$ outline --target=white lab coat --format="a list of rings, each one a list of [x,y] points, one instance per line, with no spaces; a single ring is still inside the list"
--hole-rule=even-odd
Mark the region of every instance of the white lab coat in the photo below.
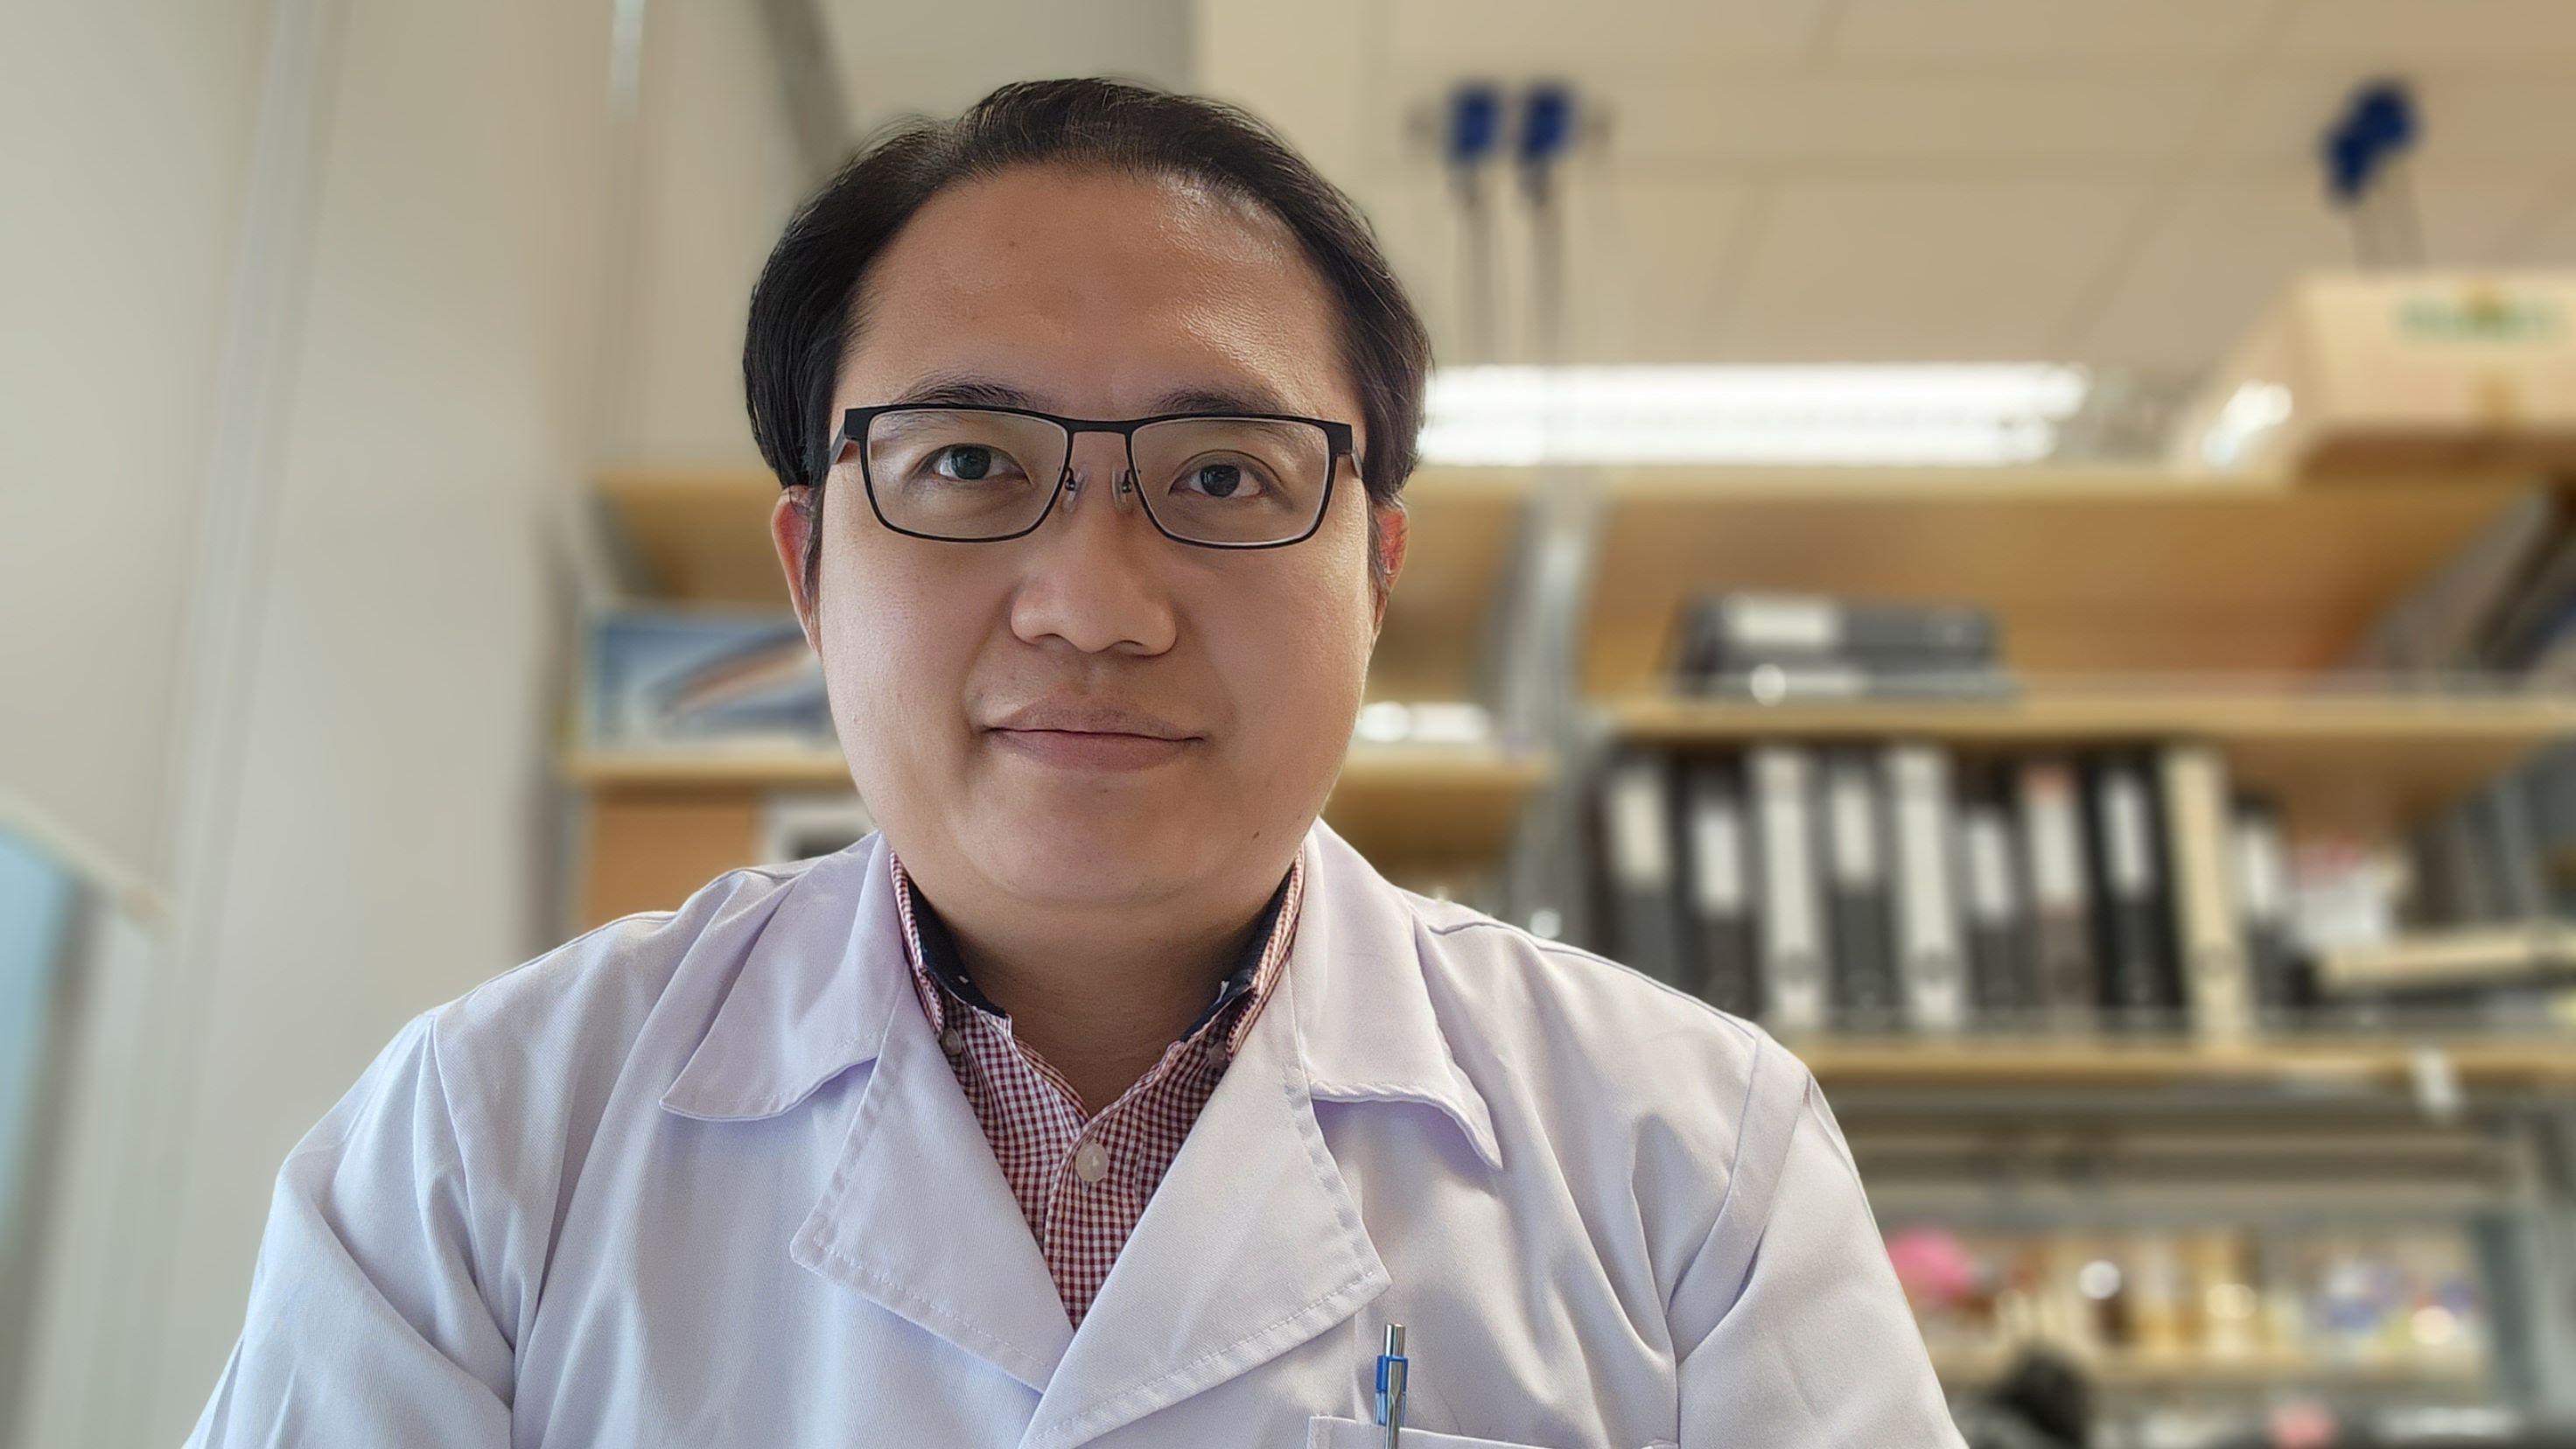
[[[1412,1365],[1410,1447],[1947,1446],[1958,1442],[1837,1128],[1806,1069],[1758,1029],[1615,964],[1392,886],[1322,825],[1307,838],[1305,911],[1286,974],[1154,1195],[1078,1333],[911,989],[881,840],[813,861],[729,872],[677,909],[606,925],[410,1023],[283,1165],[240,1340],[191,1440],[193,1445],[640,1449],[650,1446],[1354,1446],[1380,1443],[1369,1423],[1382,1327],[1406,1324]]]

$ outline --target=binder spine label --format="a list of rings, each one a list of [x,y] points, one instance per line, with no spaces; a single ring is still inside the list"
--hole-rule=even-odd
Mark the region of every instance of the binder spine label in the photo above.
[[[1833,867],[1836,880],[1853,885],[1875,884],[1882,875],[1875,804],[1867,776],[1849,768],[1834,768],[1828,774],[1828,806]]]
[[[2287,873],[2279,835],[2267,820],[2252,816],[2241,816],[2234,822],[2231,833],[2236,868],[2240,911],[2247,920],[2268,924],[2284,921],[2288,913],[2288,890]]]
[[[1648,762],[1631,762],[1615,767],[1608,785],[1610,863],[1613,877],[1623,887],[1649,891],[1669,887],[1674,877],[1670,846],[1666,833],[1663,805],[1664,781],[1655,765]]]
[[[1899,879],[1895,898],[1899,938],[1899,970],[1913,1024],[1929,1030],[1957,1030],[1967,1022],[1963,949],[1954,883],[1947,758],[1936,749],[1896,746],[1888,756]]]
[[[1983,924],[2002,925],[2012,923],[2016,910],[2008,837],[2004,822],[1997,812],[1977,810],[1964,815],[1962,829],[1968,888],[1968,909],[1973,919]]]
[[[1752,758],[1763,869],[1762,956],[1767,1002],[1766,1024],[1789,1033],[1816,1031],[1824,1027],[1826,1000],[1822,955],[1821,896],[1816,887],[1807,760],[1803,754],[1783,748],[1757,751]]]
[[[1713,794],[1700,796],[1690,822],[1693,891],[1696,906],[1703,914],[1715,917],[1734,917],[1746,914],[1747,902],[1741,810],[1732,798]]]
[[[2036,906],[2055,911],[2080,910],[2084,901],[2082,870],[2083,852],[2071,781],[2063,774],[2052,771],[2034,774],[2030,780],[2027,816],[2033,899]]]
[[[1744,649],[1828,653],[1839,646],[1842,634],[1838,609],[1828,601],[1785,596],[1740,596],[1730,601],[1726,622],[1732,643]]]
[[[2154,888],[2147,803],[2141,782],[2126,771],[2109,772],[2102,778],[2100,797],[2103,812],[2104,860],[2106,879],[2119,896],[2132,900],[2146,897]]]

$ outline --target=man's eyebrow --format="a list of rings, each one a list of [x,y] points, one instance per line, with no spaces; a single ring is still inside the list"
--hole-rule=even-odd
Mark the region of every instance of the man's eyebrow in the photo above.
[[[1180,388],[1164,393],[1155,400],[1154,412],[1189,413],[1285,414],[1296,411],[1278,394],[1263,386],[1254,385]]]
[[[1018,388],[989,379],[966,374],[936,373],[922,379],[893,399],[889,405],[915,405],[936,404],[1012,408],[1041,411],[1032,395]]]
[[[937,373],[921,379],[902,392],[887,405],[943,405],[1021,409],[1045,412],[1034,395],[1011,385],[971,374]],[[1159,394],[1149,407],[1148,415],[1171,413],[1230,413],[1237,414],[1286,413],[1294,411],[1276,392],[1257,384],[1181,387]]]

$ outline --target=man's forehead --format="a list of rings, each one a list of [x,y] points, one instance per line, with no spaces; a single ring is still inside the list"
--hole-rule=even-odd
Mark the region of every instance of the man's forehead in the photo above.
[[[844,399],[874,403],[905,401],[980,402],[1086,416],[1130,416],[1163,411],[1261,411],[1341,416],[1353,405],[1338,349],[1339,319],[1328,289],[1274,218],[1256,226],[1233,204],[1211,205],[1204,193],[1126,177],[1040,174],[986,178],[932,199],[869,270],[842,370]]]

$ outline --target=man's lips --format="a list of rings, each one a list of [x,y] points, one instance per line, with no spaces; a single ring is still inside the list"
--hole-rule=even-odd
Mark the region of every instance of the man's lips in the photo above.
[[[1165,762],[1181,755],[1205,737],[1153,712],[1107,702],[1053,700],[1030,703],[1005,713],[983,728],[997,744],[1040,762],[1064,768],[1087,770],[1134,770]]]
[[[1019,706],[986,723],[985,728],[1006,731],[1130,736],[1171,741],[1184,741],[1203,737],[1197,733],[1150,711],[1106,701],[1042,700]]]

